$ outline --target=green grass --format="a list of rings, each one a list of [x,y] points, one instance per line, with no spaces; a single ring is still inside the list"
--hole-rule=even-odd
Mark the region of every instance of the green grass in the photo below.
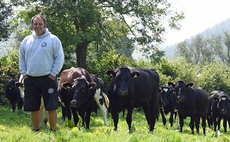
[[[92,112],[91,118],[91,122],[89,131],[79,126],[77,127],[72,127],[72,122],[61,123],[61,109],[58,109],[58,117],[57,132],[49,132],[49,126],[46,128],[42,128],[40,132],[35,132],[31,131],[31,127],[29,125],[30,117],[28,113],[25,113],[20,115],[16,112],[12,112],[9,107],[0,106],[0,141],[3,142],[77,142],[75,141],[82,142],[222,142],[226,142],[230,141],[230,129],[227,133],[223,133],[223,129],[221,129],[221,135],[218,137],[216,137],[212,129],[207,128],[207,132],[206,136],[203,135],[201,127],[200,130],[200,134],[195,133],[194,135],[192,134],[188,124],[189,119],[186,119],[184,128],[182,133],[177,131],[175,123],[174,128],[169,128],[169,123],[167,122],[168,129],[164,127],[160,118],[157,122],[153,133],[148,133],[148,129],[146,124],[146,120],[142,112],[138,112],[135,110],[133,115],[132,132],[133,133],[129,133],[125,118],[120,117],[118,125],[118,131],[113,131],[113,123],[110,113],[108,119],[109,126],[104,126],[102,116],[98,110],[98,115]]]

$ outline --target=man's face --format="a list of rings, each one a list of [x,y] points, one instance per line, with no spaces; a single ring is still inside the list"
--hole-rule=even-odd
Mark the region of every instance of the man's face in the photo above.
[[[46,27],[42,18],[40,17],[35,17],[33,20],[33,26],[32,24],[33,28],[34,32],[35,30],[36,35],[38,35],[39,36],[44,34],[46,30]]]

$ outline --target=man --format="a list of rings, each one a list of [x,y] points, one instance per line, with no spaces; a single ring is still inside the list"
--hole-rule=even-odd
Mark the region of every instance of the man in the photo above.
[[[39,111],[41,103],[41,97],[44,101],[45,108],[48,112],[49,122],[50,126],[50,130],[55,131],[56,127],[57,118],[57,114],[56,110],[58,107],[58,98],[57,89],[56,76],[60,71],[63,65],[64,61],[64,55],[61,40],[60,42],[59,38],[49,32],[46,26],[46,18],[40,15],[36,15],[31,19],[33,31],[32,34],[24,38],[22,42],[20,47],[19,66],[20,71],[23,76],[24,83],[25,89],[25,100],[24,111],[31,111],[32,123],[32,129],[35,131],[39,131],[40,127],[40,111]]]

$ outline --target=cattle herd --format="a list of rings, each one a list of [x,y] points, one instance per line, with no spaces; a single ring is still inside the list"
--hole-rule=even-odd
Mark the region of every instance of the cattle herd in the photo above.
[[[57,81],[58,85],[59,99],[62,112],[62,119],[63,123],[67,118],[70,122],[73,116],[74,125],[77,126],[79,121],[79,115],[82,120],[82,126],[88,129],[90,128],[90,119],[91,113],[95,111],[99,108],[103,116],[104,124],[107,125],[107,113],[110,112],[114,123],[114,130],[118,130],[119,113],[125,110],[127,111],[126,121],[128,126],[128,130],[131,131],[132,121],[132,113],[135,108],[140,108],[143,110],[148,126],[149,133],[150,132],[154,131],[156,121],[160,115],[162,118],[163,124],[165,127],[167,121],[165,115],[170,114],[169,118],[170,126],[172,128],[175,121],[179,127],[179,131],[182,132],[184,124],[184,119],[188,117],[190,118],[189,126],[193,135],[194,133],[194,128],[198,134],[200,125],[205,136],[206,132],[206,122],[216,133],[220,133],[221,121],[223,119],[223,124],[224,132],[227,132],[227,123],[230,128],[230,99],[226,92],[215,90],[209,93],[205,92],[202,88],[196,87],[191,83],[185,83],[182,79],[175,82],[168,82],[166,85],[160,86],[160,79],[158,74],[154,69],[140,68],[121,66],[114,70],[109,70],[105,73],[111,78],[107,89],[103,80],[95,75],[80,67],[72,67],[61,72]],[[23,81],[13,79],[6,85],[5,92],[6,96],[9,100],[12,106],[12,110],[15,111],[18,105],[18,112],[22,112],[24,94]],[[44,108],[41,107],[41,112],[44,119],[40,119],[46,124],[47,120],[46,114]]]

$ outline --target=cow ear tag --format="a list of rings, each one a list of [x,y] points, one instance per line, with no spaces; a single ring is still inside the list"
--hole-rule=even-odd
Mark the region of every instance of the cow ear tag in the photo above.
[[[134,78],[137,78],[137,75],[135,73]]]
[[[65,87],[68,89],[70,89],[70,86]]]
[[[109,76],[112,77],[113,75],[111,72]]]

